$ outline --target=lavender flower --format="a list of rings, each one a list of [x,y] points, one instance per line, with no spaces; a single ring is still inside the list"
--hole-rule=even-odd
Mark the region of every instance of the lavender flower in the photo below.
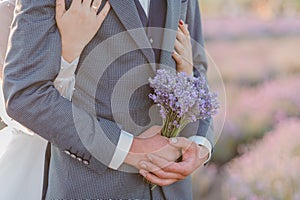
[[[189,77],[184,73],[179,73],[168,71],[162,69],[157,71],[156,77],[149,79],[150,85],[154,90],[154,94],[149,94],[149,96],[154,102],[160,106],[160,113],[163,119],[163,124],[162,135],[168,137],[176,137],[183,128],[188,124],[195,121],[208,118],[216,114],[219,107],[217,99],[217,94],[210,92],[205,78],[201,77],[196,78],[194,77]]]

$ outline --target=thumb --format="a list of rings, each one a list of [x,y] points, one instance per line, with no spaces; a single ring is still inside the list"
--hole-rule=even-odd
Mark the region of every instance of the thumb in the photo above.
[[[65,8],[65,0],[56,0],[56,20],[58,21],[63,15],[66,11]]]
[[[175,138],[170,138],[169,141],[170,145],[175,146],[173,147],[181,148],[185,151],[186,150],[190,147],[191,147],[191,146],[193,142],[187,139],[188,138],[180,137],[173,137]]]

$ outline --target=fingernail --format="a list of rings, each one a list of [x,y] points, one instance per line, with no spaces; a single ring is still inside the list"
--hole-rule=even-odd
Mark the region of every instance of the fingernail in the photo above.
[[[139,172],[142,176],[146,177],[147,175],[146,171],[142,170],[139,171]]]
[[[184,24],[182,20],[180,20],[179,23],[181,25],[183,25]]]
[[[170,143],[175,144],[179,141],[178,140],[177,138],[170,138],[169,142],[170,140]]]

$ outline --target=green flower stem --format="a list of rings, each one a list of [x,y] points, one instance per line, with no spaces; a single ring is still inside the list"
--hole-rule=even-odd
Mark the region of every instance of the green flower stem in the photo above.
[[[177,113],[173,111],[172,112],[168,114],[164,122],[162,130],[162,136],[169,137],[167,138],[177,137],[179,134],[184,128],[188,123],[184,118],[185,117],[178,119],[177,117]],[[169,123],[173,123],[175,120],[180,124],[179,128],[176,128],[173,124],[171,130],[168,129],[169,125]],[[151,190],[154,190],[157,186],[156,184],[152,184],[152,183],[148,181],[152,186],[151,185]]]

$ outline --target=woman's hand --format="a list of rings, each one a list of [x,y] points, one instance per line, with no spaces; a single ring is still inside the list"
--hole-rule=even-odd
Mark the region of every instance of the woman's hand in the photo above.
[[[92,0],[73,0],[71,6],[67,11],[65,8],[65,0],[56,0],[56,19],[57,25],[61,35],[62,43],[62,56],[66,61],[71,62],[80,55],[85,46],[86,46],[95,35],[105,19],[110,9],[110,4],[107,2],[104,7],[99,14],[97,14],[100,6],[103,0],[94,0],[92,4]]]
[[[172,55],[177,64],[177,72],[185,72],[190,77],[193,73],[193,60],[192,47],[190,38],[190,34],[187,28],[187,27],[182,20],[180,20],[178,28],[178,30],[175,43],[175,50]]]

